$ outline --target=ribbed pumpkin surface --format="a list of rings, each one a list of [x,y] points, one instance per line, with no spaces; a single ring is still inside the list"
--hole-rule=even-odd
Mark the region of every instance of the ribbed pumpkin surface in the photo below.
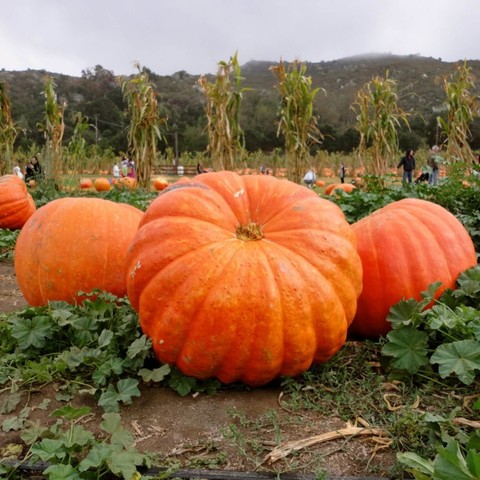
[[[420,300],[422,291],[426,290],[430,284],[439,281],[443,284],[437,295],[438,297],[447,288],[454,288],[457,277],[463,271],[477,264],[476,255],[473,243],[468,233],[459,220],[446,209],[434,203],[417,199],[405,199],[391,203],[352,225],[357,236],[358,248],[363,267],[363,290],[358,302],[357,313],[350,329],[350,333],[373,339],[386,334],[392,327],[386,319],[391,307],[402,299],[414,298]]]
[[[13,230],[22,228],[25,223],[36,210],[36,205],[25,184],[17,175],[5,175],[0,177],[0,228]]]
[[[95,289],[105,290],[119,297],[126,295],[125,265],[126,251],[138,227],[143,212],[132,206],[97,198],[61,198],[48,203],[36,211],[25,225],[18,237],[15,249],[15,270],[19,286],[27,302],[34,306],[45,305],[52,300],[63,300],[71,303],[82,300],[77,291],[89,292]]]
[[[216,377],[225,382],[242,381],[251,385],[262,385],[280,375],[294,376],[308,369],[312,363],[326,361],[341,348],[345,341],[347,329],[356,311],[356,301],[361,289],[361,266],[352,229],[337,206],[304,187],[269,176],[242,176],[229,172],[204,173],[192,182],[183,180],[159,194],[146,211],[129,251],[127,288],[130,301],[139,314],[142,330],[153,339],[154,351],[161,361],[177,365],[185,374],[200,378]]]

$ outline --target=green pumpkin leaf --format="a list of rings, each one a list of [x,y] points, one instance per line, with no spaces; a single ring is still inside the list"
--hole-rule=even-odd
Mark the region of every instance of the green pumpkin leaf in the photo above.
[[[397,303],[391,307],[388,315],[387,319],[392,325],[394,329],[398,328],[412,324],[412,319],[420,314],[423,308],[421,304],[413,299],[409,299],[407,300],[403,300]]]
[[[143,368],[139,370],[139,374],[144,382],[160,382],[164,380],[166,376],[171,372],[170,365],[166,364],[156,369],[151,370]]]
[[[32,445],[31,449],[31,453],[43,461],[48,461],[54,459],[62,459],[66,457],[66,452],[63,441],[58,439],[54,439],[44,438],[39,442]]]
[[[146,456],[135,451],[123,451],[112,453],[111,457],[106,461],[112,473],[116,475],[120,475],[126,479],[131,479],[135,478],[134,476],[137,471],[136,465],[142,465],[145,461],[147,457]]]
[[[122,427],[120,414],[112,412],[108,412],[103,415],[104,419],[100,426],[105,432],[110,434],[111,438],[111,443],[117,445],[124,447],[130,445],[133,441],[133,437],[131,433]]]
[[[439,451],[434,460],[434,478],[437,480],[474,480],[475,478],[469,472],[465,459],[462,454],[459,446],[456,441],[453,440],[448,443],[447,447],[440,447]]]
[[[77,408],[68,405],[57,409],[52,413],[52,416],[64,418],[69,421],[75,420],[84,416],[90,413],[91,409],[90,407],[86,406],[81,407]]]
[[[439,373],[442,378],[445,378],[451,374],[455,373],[462,382],[467,385],[471,384],[475,377],[475,371],[480,369],[480,342],[473,340],[462,340],[458,341],[439,345],[431,357],[431,364],[439,364]]]
[[[138,388],[138,381],[134,379],[129,378],[120,380],[117,384],[117,390],[111,383],[108,387],[101,395],[98,404],[107,412],[118,412],[118,403],[122,402],[126,404],[132,404],[132,396],[140,396],[140,392]]]
[[[21,318],[11,327],[11,335],[18,341],[19,349],[26,350],[31,347],[40,348],[45,347],[47,339],[51,338],[53,331],[52,323],[49,317],[43,316],[38,316],[31,319]]]
[[[408,371],[410,373],[416,373],[423,366],[428,364],[428,335],[424,332],[418,330],[411,326],[407,326],[388,332],[387,337],[388,342],[383,346],[382,351],[383,355],[394,357],[392,364],[395,368]]]
[[[132,359],[141,354],[150,351],[152,346],[151,340],[145,335],[143,335],[134,341],[129,347],[127,353],[127,357]]]
[[[106,346],[110,344],[110,343],[114,337],[114,333],[110,330],[106,329],[104,329],[101,333],[98,339],[98,343],[100,348],[106,347]]]
[[[88,454],[79,464],[78,467],[79,471],[84,472],[90,469],[97,469],[103,465],[112,453],[112,447],[109,445],[98,443],[93,445]]]
[[[432,460],[426,460],[416,454],[412,452],[407,452],[403,453],[397,453],[397,460],[401,463],[406,466],[408,470],[412,470],[416,473],[418,472],[427,476],[424,478],[432,478],[434,469]],[[416,474],[415,478],[418,478]]]
[[[45,469],[44,473],[49,480],[83,480],[79,473],[77,469],[76,469],[71,465],[58,464],[56,465],[52,465]]]
[[[477,479],[480,478],[480,453],[471,449],[467,452],[467,457],[466,461],[469,472],[474,476],[472,477]]]

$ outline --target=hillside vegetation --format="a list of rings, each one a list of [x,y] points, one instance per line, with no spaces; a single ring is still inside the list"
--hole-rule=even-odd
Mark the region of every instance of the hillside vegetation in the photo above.
[[[329,151],[350,151],[358,145],[358,137],[354,128],[355,120],[351,107],[358,90],[375,76],[385,76],[387,71],[390,78],[397,82],[400,107],[409,113],[411,129],[400,132],[400,144],[402,148],[430,145],[439,141],[435,118],[444,112],[444,95],[441,79],[455,71],[456,64],[416,55],[402,56],[386,54],[350,57],[332,61],[315,63],[305,62],[314,87],[325,90],[315,98],[315,113],[325,137],[322,148]],[[73,113],[80,112],[87,117],[92,127],[84,134],[88,143],[118,152],[127,150],[125,133],[128,123],[119,80],[112,71],[99,65],[83,71],[79,78],[41,70],[13,71],[0,70],[0,81],[5,82],[12,106],[14,120],[25,130],[17,139],[17,147],[31,148],[32,144],[42,145],[43,138],[37,127],[44,114],[43,82],[46,75],[53,76],[59,100],[67,102],[64,144],[68,143],[73,131]],[[183,71],[162,77],[149,70],[149,74],[156,87],[162,114],[168,115],[169,130],[167,134],[168,145],[180,152],[203,151],[208,143],[205,131],[204,97],[197,83],[199,76]],[[247,149],[270,151],[283,145],[282,139],[277,137],[275,124],[279,99],[270,67],[277,62],[250,61],[242,66],[243,87],[248,87],[243,99],[241,124],[245,133]],[[471,126],[473,150],[480,148],[480,122],[476,121]],[[480,61],[467,61],[476,79],[480,78]]]

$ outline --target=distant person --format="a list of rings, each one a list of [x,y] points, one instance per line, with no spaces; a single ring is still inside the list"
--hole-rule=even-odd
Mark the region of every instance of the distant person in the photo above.
[[[208,173],[208,170],[204,168],[202,164],[199,162],[198,161],[196,168],[197,174]]]
[[[121,177],[126,177],[128,173],[128,158],[125,156],[123,156],[121,161],[121,165],[120,170],[121,168]]]
[[[31,163],[32,163],[34,172],[34,179],[38,180],[42,178],[43,176],[43,170],[41,166],[37,156],[33,156]]]
[[[431,186],[437,184],[439,168],[439,164],[443,162],[443,157],[439,156],[440,146],[434,145],[431,149],[431,151],[428,163],[428,167],[430,168],[428,182]]]
[[[134,178],[136,178],[136,173],[135,164],[133,160],[129,160],[127,164],[127,177]]]
[[[260,167],[260,174],[268,175],[270,174],[270,170],[266,165],[262,164]]]
[[[413,173],[415,169],[416,163],[415,165],[414,149],[408,149],[404,157],[402,157],[397,167],[398,168],[403,167],[403,173],[402,180],[403,184],[408,183],[412,183],[413,177]]]
[[[339,176],[341,183],[345,183],[346,169],[346,165],[345,167],[344,163],[341,163],[339,169]]]
[[[32,161],[29,161],[27,165],[25,170],[25,174],[24,178],[27,183],[35,178],[35,170]]]
[[[117,164],[119,163],[115,163],[113,166],[112,170],[112,174],[114,178],[120,178],[121,174],[119,165]]]
[[[303,178],[303,182],[305,183],[308,188],[313,188],[314,185],[316,180],[316,174],[314,169],[312,168],[311,167],[306,173]]]
[[[15,166],[13,169],[14,175],[18,176],[19,178],[23,180],[24,178],[24,176],[22,172],[21,173],[21,168],[19,166]]]

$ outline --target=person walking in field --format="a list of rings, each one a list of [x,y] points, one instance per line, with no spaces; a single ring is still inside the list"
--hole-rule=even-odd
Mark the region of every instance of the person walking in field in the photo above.
[[[440,146],[434,145],[431,150],[431,152],[429,160],[428,165],[430,169],[429,174],[429,178],[428,182],[431,186],[437,184],[438,179],[439,165],[443,161],[443,157],[439,156]]]
[[[341,183],[345,183],[346,169],[346,165],[345,167],[344,163],[341,163],[339,169],[339,175],[340,181]]]
[[[403,167],[403,175],[402,180],[403,184],[407,183],[412,183],[413,173],[415,169],[416,163],[415,164],[414,149],[408,149],[404,157],[402,157],[397,167],[398,168]]]

